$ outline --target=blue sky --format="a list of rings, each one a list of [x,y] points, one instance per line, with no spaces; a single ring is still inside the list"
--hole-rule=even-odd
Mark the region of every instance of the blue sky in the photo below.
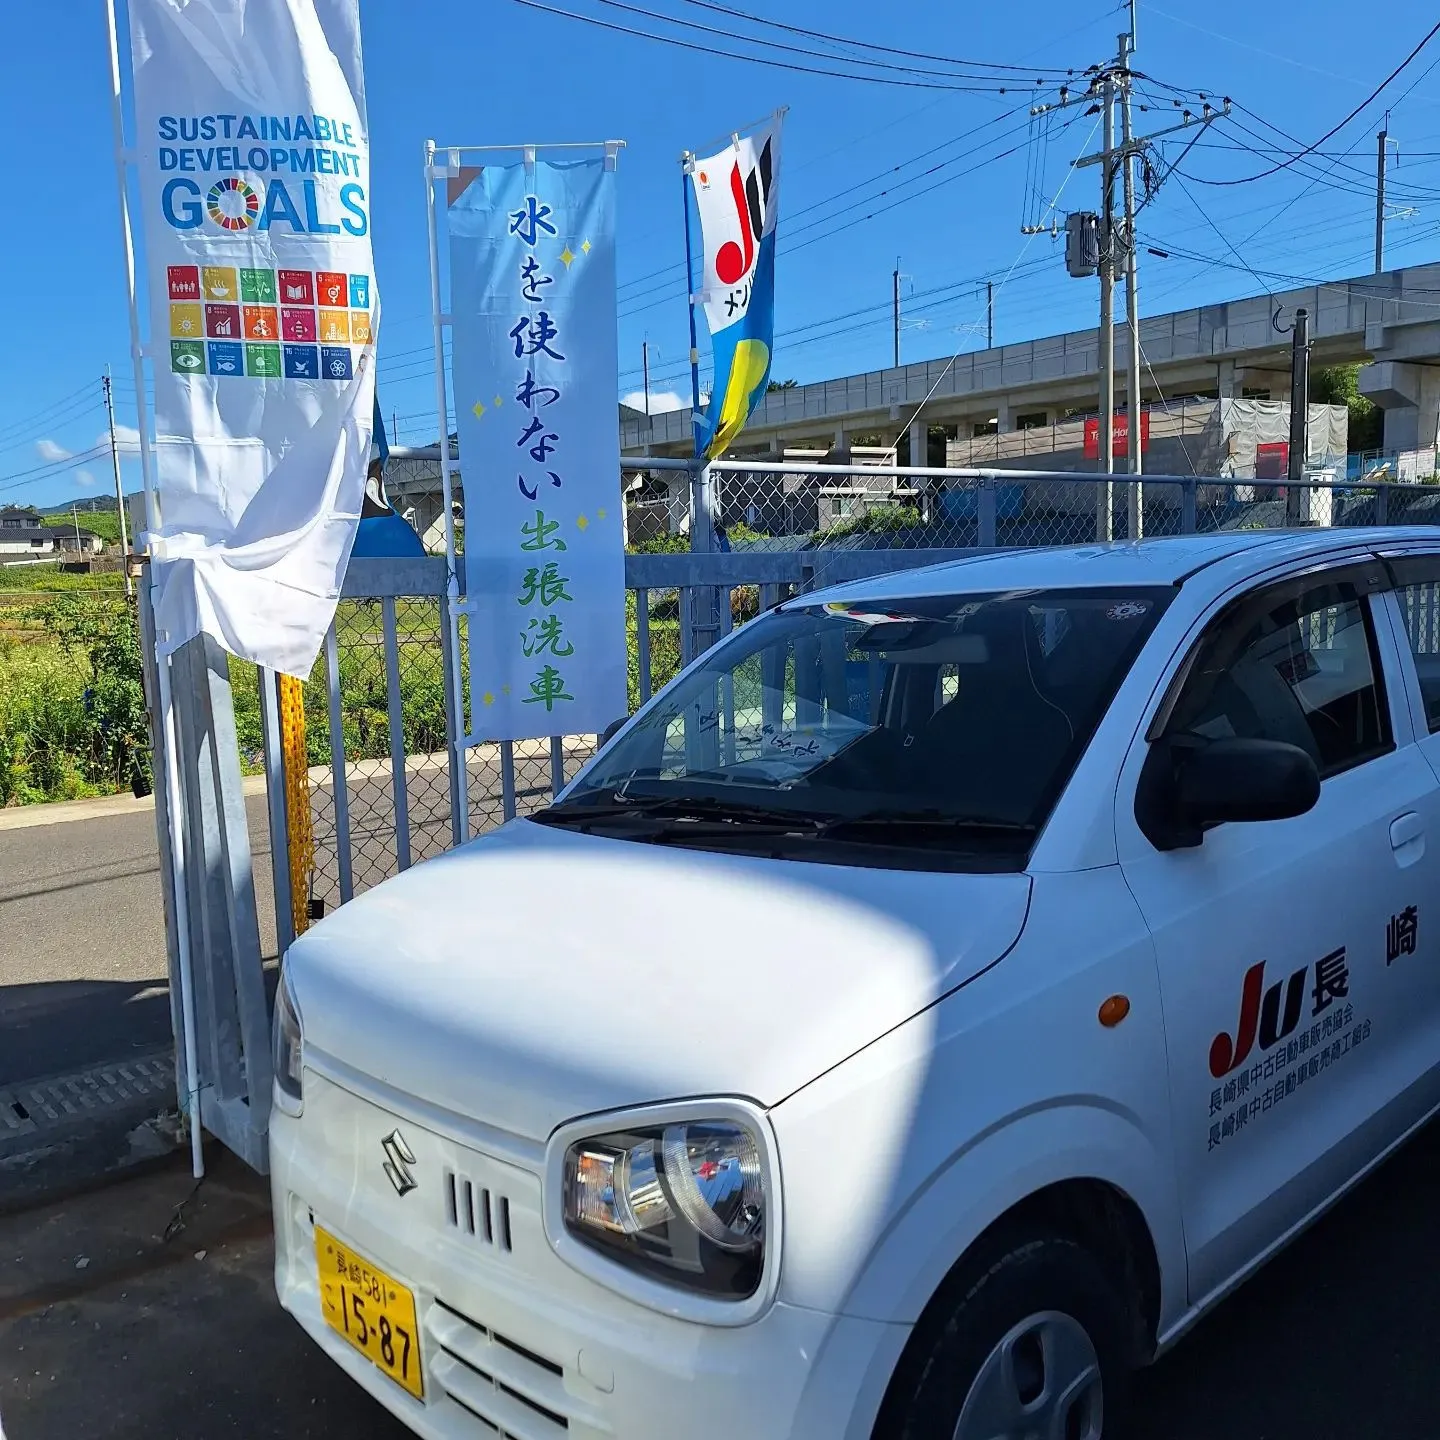
[[[995,279],[997,343],[1093,324],[1096,284],[1068,279],[1048,234],[1025,241],[1018,228],[1055,195],[1095,123],[1076,106],[1067,127],[1032,136],[1027,116],[1040,73],[1082,68],[1111,56],[1126,13],[1087,0],[965,7],[938,0],[882,8],[852,0],[751,0],[754,15],[894,48],[859,52],[881,84],[788,71],[715,55],[722,48],[833,71],[835,46],[791,32],[754,26],[685,0],[658,0],[636,8],[688,19],[689,29],[601,0],[553,0],[554,7],[684,39],[709,54],[675,48],[498,0],[360,0],[367,60],[376,272],[383,303],[379,373],[381,403],[407,444],[434,437],[433,391],[421,147],[427,136],[445,145],[622,138],[619,235],[621,392],[639,391],[642,341],[649,340],[655,394],[689,389],[678,155],[788,104],[782,167],[775,376],[807,381],[889,365],[891,270],[904,271],[903,359],[914,360],[984,345],[983,278]],[[1362,22],[1352,4],[1315,0],[1297,25],[1293,5],[1141,3],[1137,63],[1155,105],[1136,120],[1147,131],[1165,123],[1173,88],[1231,96],[1245,108],[1204,135],[1141,218],[1141,238],[1172,258],[1143,257],[1142,314],[1257,292],[1277,275],[1324,278],[1368,272],[1372,254],[1374,137],[1388,104],[1401,160],[1390,176],[1397,217],[1389,225],[1388,259],[1408,265],[1440,257],[1440,37],[1352,123],[1305,161],[1249,183],[1218,187],[1200,181],[1252,177],[1298,149],[1272,126],[1307,144],[1319,139],[1400,62],[1434,22],[1433,8],[1405,0]],[[98,377],[111,364],[122,426],[135,424],[111,137],[102,0],[53,0],[49,5],[4,6],[0,44],[10,61],[0,96],[0,160],[11,220],[0,232],[0,296],[10,343],[0,351],[0,500],[52,504],[106,490],[109,455],[87,460],[105,426]],[[1003,94],[948,88],[951,58],[1038,67],[1031,83]],[[1071,176],[1058,209],[1096,206],[1097,171]],[[822,55],[765,50],[755,36]]]

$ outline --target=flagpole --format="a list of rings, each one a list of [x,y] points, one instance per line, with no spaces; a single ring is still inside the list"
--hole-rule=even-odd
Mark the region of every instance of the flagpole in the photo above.
[[[437,214],[437,181],[448,181],[450,174],[448,158],[442,176],[435,162],[436,144],[428,139],[423,147],[427,198],[427,225],[431,289],[435,390],[447,562],[447,618],[453,667],[450,702],[454,715],[455,745],[449,759],[458,781],[452,792],[458,800],[459,816],[452,816],[452,835],[457,846],[470,839],[468,756],[468,734],[465,722],[462,658],[459,629],[460,597],[453,506],[452,470],[448,429],[448,401],[444,362],[444,318],[441,306],[441,280]],[[478,477],[471,475],[471,484],[478,484]]]
[[[190,1133],[193,1175],[197,1180],[204,1177],[203,1138],[198,1077],[198,1049],[191,938],[182,826],[176,823],[180,802],[178,737],[173,705],[169,657],[161,655],[157,630],[156,655],[158,730],[160,761],[165,778],[166,822],[170,835],[171,877],[176,934],[176,954],[181,993],[182,1045],[186,1093],[183,1097]],[[136,279],[135,251],[130,213],[117,19],[114,0],[107,0],[106,8],[116,168],[128,302],[139,443],[146,516],[144,547],[151,561],[146,578],[153,599],[157,597],[156,535],[160,522],[155,490]]]
[[[691,212],[688,179],[694,163],[694,155],[687,150],[682,156],[682,202],[684,222],[685,257],[688,307],[692,393],[692,432],[696,459],[700,457],[699,428],[700,393],[699,388],[699,355],[696,324],[692,246]]]

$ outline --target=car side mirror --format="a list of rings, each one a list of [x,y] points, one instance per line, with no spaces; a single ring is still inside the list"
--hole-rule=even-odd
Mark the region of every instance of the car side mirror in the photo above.
[[[629,716],[623,716],[609,723],[599,739],[602,747],[610,741],[613,737],[628,721]]]
[[[1266,739],[1230,738],[1192,745],[1177,737],[1177,741],[1156,743],[1145,768],[1136,807],[1137,820],[1149,840],[1162,850],[1199,846],[1206,829],[1225,823],[1274,821],[1305,814],[1318,802],[1320,782],[1314,759],[1296,745]]]

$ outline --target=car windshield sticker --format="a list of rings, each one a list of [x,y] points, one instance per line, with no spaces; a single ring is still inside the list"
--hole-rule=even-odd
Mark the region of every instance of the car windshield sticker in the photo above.
[[[851,606],[841,602],[828,602],[822,607],[823,613],[831,617],[863,623],[869,625],[926,623],[928,617],[912,615],[893,611],[871,610]]]
[[[1106,618],[1112,621],[1131,621],[1141,618],[1148,613],[1150,607],[1149,602],[1137,600],[1130,600],[1117,603],[1109,607],[1105,612]]]

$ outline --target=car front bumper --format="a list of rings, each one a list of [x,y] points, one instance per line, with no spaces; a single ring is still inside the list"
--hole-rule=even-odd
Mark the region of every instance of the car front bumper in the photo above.
[[[678,1320],[626,1299],[577,1272],[557,1255],[545,1235],[541,1206],[541,1158],[513,1146],[504,1160],[480,1148],[474,1137],[376,1093],[347,1073],[345,1086],[307,1069],[303,1116],[273,1115],[270,1137],[276,1244],[276,1286],[282,1304],[353,1379],[426,1440],[586,1440],[613,1435],[625,1440],[734,1440],[828,1440],[869,1435],[886,1377],[908,1334],[906,1327],[828,1315],[777,1301],[749,1325],[722,1328]],[[317,1224],[415,1293],[425,1399],[416,1400],[325,1324],[321,1309],[314,1237]],[[382,1142],[399,1127],[414,1158],[415,1189],[401,1196],[385,1175]]]

